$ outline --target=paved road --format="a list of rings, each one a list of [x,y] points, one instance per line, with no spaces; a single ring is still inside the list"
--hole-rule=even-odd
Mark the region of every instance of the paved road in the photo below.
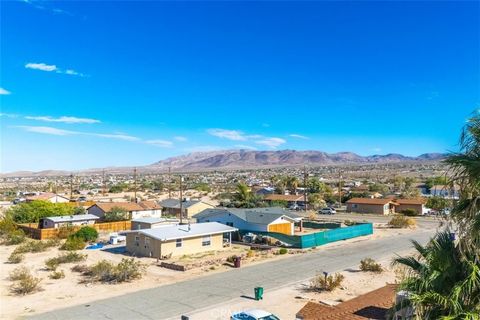
[[[87,305],[83,305],[62,309],[31,317],[35,319],[55,319],[59,320],[72,319],[165,319],[189,313],[193,311],[229,301],[243,295],[252,296],[254,287],[261,286],[268,290],[280,287],[295,282],[307,279],[322,271],[334,272],[358,265],[359,261],[366,257],[380,259],[411,248],[410,239],[413,238],[421,242],[426,242],[433,233],[433,230],[419,230],[414,233],[398,236],[367,240],[359,240],[346,245],[334,245],[315,252],[296,256],[211,275],[191,280],[163,286],[94,302]]]

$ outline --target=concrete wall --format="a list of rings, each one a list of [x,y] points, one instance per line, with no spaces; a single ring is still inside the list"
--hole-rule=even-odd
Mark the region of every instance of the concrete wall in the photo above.
[[[347,203],[347,212],[369,213],[376,214],[388,215],[389,213],[389,209],[390,205],[388,204],[384,205],[378,204],[357,204]]]
[[[203,237],[198,237],[183,239],[181,247],[176,247],[176,240],[162,242],[153,238],[149,238],[150,240],[146,242],[145,240],[146,236],[137,232],[131,232],[126,235],[126,251],[137,256],[142,256],[159,258],[171,255],[176,256],[187,255],[201,252],[217,250],[223,250],[223,235],[221,234],[211,235],[210,239],[211,243],[209,246],[202,246],[202,241]],[[138,241],[134,240],[137,235],[138,237]]]

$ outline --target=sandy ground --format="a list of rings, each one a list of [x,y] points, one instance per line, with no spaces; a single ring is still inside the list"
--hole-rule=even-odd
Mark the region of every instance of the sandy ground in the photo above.
[[[308,289],[309,285],[309,281],[304,281],[288,285],[276,290],[264,292],[263,300],[257,301],[253,300],[254,294],[252,291],[251,297],[234,299],[228,303],[216,306],[188,315],[191,320],[201,320],[205,319],[214,320],[219,320],[228,319],[233,313],[250,309],[260,309],[271,312],[281,319],[295,319],[295,314],[309,301],[316,302],[320,302],[332,305],[337,304],[381,287],[388,283],[397,283],[397,277],[396,273],[390,266],[390,259],[384,259],[381,263],[385,270],[380,274],[368,272],[361,272],[357,267],[345,270],[341,272],[345,277],[342,287],[331,292],[312,292]]]
[[[39,253],[27,253],[23,262],[19,264],[10,264],[6,263],[8,257],[16,246],[0,246],[0,319],[12,319],[34,313],[40,313],[70,306],[87,303],[95,300],[112,297],[163,285],[217,272],[227,271],[230,267],[221,264],[196,268],[185,272],[174,271],[158,267],[155,259],[147,258],[135,258],[148,265],[146,275],[141,279],[133,283],[126,283],[113,285],[96,283],[87,285],[78,283],[83,278],[80,274],[69,271],[76,264],[64,264],[59,266],[58,270],[63,270],[66,276],[62,279],[56,280],[49,279],[50,272],[45,270],[44,263],[46,259],[57,256],[61,252],[56,248],[52,248],[45,252]],[[41,285],[42,291],[24,296],[15,296],[10,293],[10,287],[12,283],[8,278],[9,272],[21,265],[26,265],[34,275],[42,279]],[[347,280],[345,285],[349,290],[341,290],[342,296],[335,292],[336,298],[345,298],[367,288],[372,283],[376,283],[380,286],[391,280],[386,273],[380,277],[372,277],[374,282],[365,279],[361,281],[354,279],[362,274],[353,272],[347,278],[352,280]],[[369,239],[407,233],[412,231],[405,229],[376,229],[374,235],[367,236],[334,243],[319,247],[313,250],[322,250],[328,246],[341,247],[347,245],[352,241],[365,241]],[[127,255],[97,250],[84,250],[81,252],[88,255],[86,262],[79,263],[90,265],[102,259],[118,262]],[[300,295],[297,291],[297,286],[282,289],[287,291],[279,293],[271,292],[266,293],[264,301],[256,304],[260,307],[271,301],[283,301],[285,293],[293,297]],[[285,259],[292,258],[296,254],[276,255],[272,254],[264,255],[258,254],[246,261],[242,261],[242,265],[261,263],[275,259]],[[240,247],[231,252],[223,252],[222,255],[248,251],[244,248]],[[306,300],[296,299],[291,308],[303,305]],[[238,306],[232,304],[232,308],[244,308],[240,301]],[[265,305],[272,311],[281,310]],[[303,292],[302,296],[311,297]]]

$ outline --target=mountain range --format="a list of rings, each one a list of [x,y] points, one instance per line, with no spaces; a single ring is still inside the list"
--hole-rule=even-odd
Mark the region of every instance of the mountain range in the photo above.
[[[324,165],[367,164],[409,162],[439,161],[445,158],[446,154],[438,153],[427,153],[414,157],[394,153],[382,155],[361,156],[351,152],[328,153],[320,151],[302,151],[290,150],[268,151],[236,150],[220,150],[222,151],[201,152],[197,152],[165,159],[149,165],[136,167],[141,172],[147,172],[166,171],[170,168],[175,171],[199,171],[219,169],[231,169],[252,168],[273,167],[306,165],[315,166]],[[67,171],[49,170],[37,172],[25,171],[2,174],[0,176],[4,177],[21,176],[45,176],[66,175],[72,173]],[[109,167],[107,168],[98,168],[79,171],[75,172],[77,174],[92,174],[104,171],[119,174],[133,171],[133,167]]]

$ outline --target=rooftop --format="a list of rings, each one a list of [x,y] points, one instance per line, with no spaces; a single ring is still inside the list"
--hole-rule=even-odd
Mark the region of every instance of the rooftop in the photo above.
[[[179,220],[177,219],[159,218],[153,217],[145,217],[141,218],[133,219],[132,222],[145,223],[151,224],[167,222],[179,222]]]
[[[270,194],[264,197],[265,200],[274,201],[304,201],[304,195],[288,195],[274,194]]]
[[[160,228],[148,229],[144,229],[137,231],[147,236],[158,240],[163,241],[187,238],[208,235],[232,232],[237,231],[238,229],[221,224],[217,222],[208,222],[204,223],[199,223],[187,225],[174,225],[164,226]]]
[[[335,306],[324,305],[318,303],[308,302],[296,315],[298,319],[307,320],[347,320],[386,319],[386,314],[392,306],[395,299],[395,292],[396,286],[392,284],[388,284],[388,285],[352,299],[341,303]]]
[[[388,199],[370,198],[353,198],[349,200],[345,203],[365,204],[382,205],[389,204],[387,203],[394,202],[393,199]]]
[[[56,216],[43,218],[52,221],[56,223],[61,222],[72,222],[76,221],[95,220],[100,218],[96,216],[91,214],[82,214],[80,215]]]
[[[281,217],[285,217],[293,221],[303,218],[289,211],[279,207],[270,207],[266,208],[253,208],[249,209],[231,208],[219,208],[207,209],[193,216],[195,218],[204,218],[211,217],[219,215],[227,214],[231,214],[236,216],[241,219],[250,223],[261,224],[269,224],[274,221]]]
[[[168,199],[162,200],[160,203],[161,206],[165,208],[180,208],[180,203],[179,199],[176,199],[170,198]],[[200,200],[185,200],[183,201],[182,202],[182,206],[183,208],[187,208],[201,202]]]

